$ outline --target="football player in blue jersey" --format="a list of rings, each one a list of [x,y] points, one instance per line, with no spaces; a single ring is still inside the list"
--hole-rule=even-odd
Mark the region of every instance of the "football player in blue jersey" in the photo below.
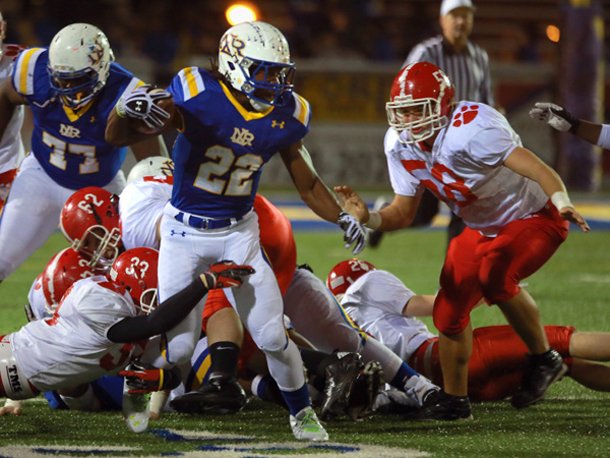
[[[101,30],[91,24],[75,23],[67,26],[57,33],[48,48],[33,48],[24,50],[17,58],[10,77],[0,85],[0,137],[5,133],[16,105],[29,105],[33,114],[32,153],[25,158],[14,181],[0,221],[0,281],[7,277],[31,254],[42,245],[57,227],[60,213],[65,201],[75,190],[88,186],[104,187],[117,194],[125,186],[125,178],[120,169],[127,151],[105,142],[104,134],[108,117],[121,95],[144,83],[115,62],[108,40]],[[133,147],[136,158],[158,155],[165,150],[158,136]]]
[[[340,208],[334,195],[315,172],[302,142],[309,128],[311,113],[309,103],[293,90],[294,64],[291,60],[287,40],[277,28],[264,22],[247,22],[231,27],[221,38],[217,63],[211,72],[197,67],[186,67],[176,75],[168,89],[175,104],[175,113],[170,124],[181,130],[171,152],[175,164],[173,193],[162,220],[159,274],[160,298],[170,296],[182,286],[196,269],[226,257],[252,265],[257,271],[238,292],[227,294],[258,347],[265,352],[270,372],[280,388],[290,411],[290,422],[295,438],[305,440],[327,440],[328,436],[311,407],[298,348],[287,337],[282,317],[283,304],[277,282],[260,246],[257,216],[252,207],[263,166],[278,151],[302,198],[313,211],[325,220],[338,223],[345,232],[344,241],[357,253],[365,247],[364,228]],[[125,119],[139,119],[150,125],[160,119],[156,100],[167,97],[151,91],[137,90],[119,101],[116,116],[109,121],[106,138],[117,145],[129,141],[133,133]],[[164,364],[178,364],[190,358],[200,333],[202,301],[197,309],[167,336]]]

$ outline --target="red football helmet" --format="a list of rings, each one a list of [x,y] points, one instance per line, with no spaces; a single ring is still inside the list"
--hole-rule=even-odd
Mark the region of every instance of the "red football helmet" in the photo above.
[[[375,269],[375,266],[369,262],[355,258],[354,258],[337,263],[331,270],[327,276],[326,285],[336,297],[342,297],[351,284],[352,284],[360,277],[370,271]]]
[[[390,101],[386,103],[386,109],[389,125],[399,132],[406,130],[409,135],[405,138],[400,139],[406,143],[415,143],[428,139],[448,124],[451,107],[455,91],[447,75],[437,66],[428,62],[418,62],[409,65],[401,70],[393,81],[390,96]]]
[[[136,308],[140,313],[147,314],[151,313],[158,305],[157,296],[157,281],[158,251],[154,249],[145,247],[138,247],[126,251],[119,255],[113,263],[109,275],[111,280],[119,286],[126,288],[134,302]]]
[[[54,256],[49,262],[42,273],[42,288],[46,301],[46,311],[52,314],[55,310],[61,299],[70,286],[78,280],[93,276],[96,274],[87,261],[80,253],[72,248],[66,248]]]
[[[62,210],[60,220],[60,226],[67,239],[72,242],[72,247],[77,250],[88,259],[91,266],[108,267],[117,257],[121,240],[120,225],[118,205],[118,196],[98,187],[87,187],[77,191],[68,198]]]

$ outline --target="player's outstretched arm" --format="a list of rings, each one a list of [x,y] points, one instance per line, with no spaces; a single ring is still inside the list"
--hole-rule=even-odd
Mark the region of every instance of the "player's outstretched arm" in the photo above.
[[[390,205],[378,211],[369,211],[367,205],[359,195],[350,187],[345,185],[341,185],[334,188],[342,205],[346,210],[369,228],[385,232],[400,229],[409,226],[413,220],[420,200],[419,196],[415,197],[396,195]]]
[[[330,222],[338,224],[344,232],[345,248],[352,247],[352,251],[355,255],[361,252],[366,246],[366,234],[363,225],[354,217],[343,210],[337,201],[336,197],[321,179],[316,172],[308,152],[303,144],[299,142],[280,152],[285,165],[303,201],[320,217]]]
[[[110,328],[107,334],[109,340],[123,343],[134,342],[167,332],[183,320],[210,289],[236,287],[241,285],[246,277],[256,272],[251,266],[234,264],[230,261],[222,261],[211,266],[209,270],[193,280],[191,284],[162,303],[149,315],[126,318],[117,323]]]
[[[600,138],[603,125],[577,118],[564,108],[558,105],[548,102],[538,102],[529,110],[529,116],[533,119],[545,122],[550,126],[559,131],[564,132],[570,132],[592,144],[598,144],[605,148],[610,147],[610,144]]]
[[[538,183],[549,197],[563,218],[579,226],[583,232],[587,232],[591,229],[586,221],[575,208],[569,198],[565,185],[559,176],[552,168],[547,165],[531,151],[522,147],[516,147],[505,160],[504,165],[515,172]]]

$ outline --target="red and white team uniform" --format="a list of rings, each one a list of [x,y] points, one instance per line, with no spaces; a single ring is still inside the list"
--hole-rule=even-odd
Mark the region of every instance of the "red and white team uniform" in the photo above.
[[[162,176],[156,177],[146,176],[127,185],[120,195],[119,202],[119,210],[121,221],[121,237],[125,250],[141,246],[159,249],[159,244],[157,233],[157,225],[163,213],[163,209],[172,196],[173,176]]]
[[[408,288],[394,275],[386,271],[376,269],[368,272],[358,278],[349,286],[340,302],[349,315],[364,331],[373,336],[388,347],[402,359],[407,362],[423,342],[434,336],[420,319],[403,315],[402,312],[405,306],[416,294]]]
[[[421,144],[402,143],[393,128],[386,133],[385,148],[390,178],[395,194],[405,196],[417,196],[426,186],[469,226],[450,244],[441,276],[441,287],[434,306],[434,323],[441,332],[448,335],[459,333],[468,325],[470,310],[483,298],[491,304],[508,300],[519,292],[519,281],[537,271],[550,257],[567,236],[568,223],[560,217],[539,184],[522,176],[503,166],[505,160],[522,142],[502,115],[488,105],[469,102],[459,102],[452,113],[448,126],[440,130],[431,151],[424,151]]]
[[[46,298],[42,286],[42,272],[35,279],[28,293],[28,301],[32,314],[32,318],[37,320],[45,318],[50,318],[51,314],[48,312],[53,309],[53,304],[49,303]]]
[[[416,318],[403,315],[401,310],[415,294],[391,273],[381,270],[373,270],[358,278],[346,291],[341,302],[347,312],[361,328],[372,335],[387,346],[410,365],[415,370],[429,378],[436,384],[442,385],[442,374],[438,349],[438,337],[431,333],[423,322]],[[527,366],[526,356],[528,352],[526,346],[510,326],[490,326],[475,329],[473,333],[473,350],[468,369],[468,392],[472,400],[479,401],[501,400],[515,393],[520,384]],[[545,326],[545,330],[550,346],[561,354],[566,364],[571,365],[569,344],[574,328],[567,326]]]
[[[130,296],[101,275],[76,282],[67,293],[51,319],[32,321],[16,332],[3,337],[2,343],[10,343],[11,355],[18,369],[32,386],[41,391],[56,390],[89,382],[105,375],[114,375],[128,363],[134,348],[133,344],[116,343],[109,340],[106,334],[111,327],[124,318],[136,316],[136,309]]]
[[[21,136],[21,129],[24,117],[24,106],[18,106],[15,109],[4,134],[0,140],[0,210],[1,210],[7,197],[13,180],[16,175],[19,163],[23,158],[25,154]],[[0,83],[11,77],[11,70],[14,59],[23,48],[21,46],[12,44],[2,44],[0,52]]]
[[[489,106],[464,101],[457,104],[450,125],[439,132],[431,152],[424,151],[416,145],[406,145],[401,143],[395,130],[389,128],[385,140],[385,148],[391,182],[396,194],[413,197],[424,185],[445,202],[453,212],[464,220],[468,227],[478,230],[484,235],[493,237],[509,222],[527,217],[541,209],[549,199],[538,184],[504,167],[499,168],[516,146],[522,146],[519,136],[515,133],[504,116]]]

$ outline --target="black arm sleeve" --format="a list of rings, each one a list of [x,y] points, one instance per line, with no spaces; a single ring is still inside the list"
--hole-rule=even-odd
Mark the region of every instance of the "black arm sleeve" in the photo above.
[[[199,278],[196,278],[191,284],[162,303],[149,315],[125,318],[111,327],[107,334],[108,339],[114,342],[121,343],[133,342],[164,333],[171,329],[184,319],[208,291]]]

